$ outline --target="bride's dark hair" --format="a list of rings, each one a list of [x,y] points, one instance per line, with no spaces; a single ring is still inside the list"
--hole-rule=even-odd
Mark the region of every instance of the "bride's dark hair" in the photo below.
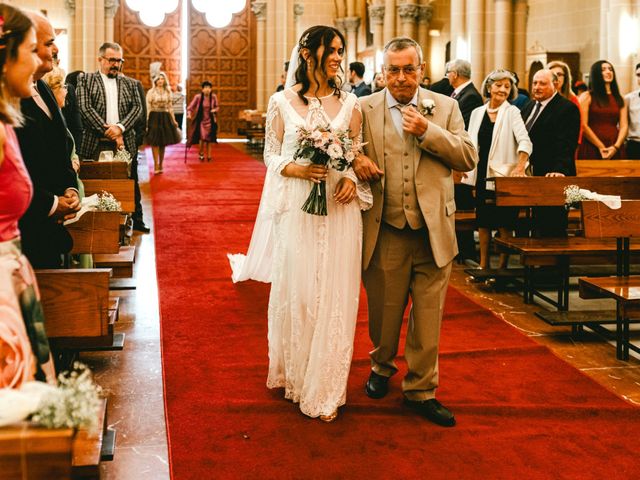
[[[299,41],[299,47],[300,53],[303,48],[309,49],[310,54],[310,58],[313,58],[311,65],[313,74],[320,68],[326,77],[325,62],[330,53],[331,44],[336,36],[340,38],[344,49],[346,44],[343,34],[338,30],[329,26],[318,25],[308,28],[302,35]],[[308,102],[304,94],[310,90],[311,84],[307,75],[309,67],[307,63],[299,52],[298,65],[295,74],[296,83],[300,83],[302,87],[297,93],[306,106]],[[340,96],[341,79],[338,75],[335,79],[329,79],[329,85],[334,88],[334,95]],[[324,45],[324,50],[321,58],[319,64],[316,60],[318,49]],[[313,76],[317,89],[320,86],[314,74]],[[340,66],[340,71],[343,71],[342,66]]]

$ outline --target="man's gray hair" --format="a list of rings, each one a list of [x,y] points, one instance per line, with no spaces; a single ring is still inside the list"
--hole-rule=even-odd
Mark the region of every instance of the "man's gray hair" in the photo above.
[[[462,59],[454,59],[447,64],[448,71],[456,72],[458,76],[466,78],[471,78],[471,65],[469,61]]]
[[[418,55],[419,63],[422,64],[423,60],[423,55],[422,50],[419,44],[414,40],[408,37],[394,37],[384,46],[383,53],[385,56],[387,52],[390,51],[394,52],[404,50],[408,48],[414,47]]]
[[[100,46],[99,50],[99,54],[100,56],[104,56],[106,52],[107,49],[111,49],[116,51],[123,52],[123,50],[121,46],[117,43],[113,42],[105,42]]]
[[[510,71],[502,69],[498,69],[489,73],[483,82],[481,89],[482,94],[486,99],[490,98],[490,90],[492,85],[497,82],[502,80],[509,79],[511,86],[510,92],[508,96],[508,100],[511,101],[518,97],[518,90],[515,81],[515,79]]]
[[[541,69],[536,72],[535,72],[534,76],[540,73],[549,75],[554,83],[558,81],[558,77],[556,73],[552,70],[545,68]]]

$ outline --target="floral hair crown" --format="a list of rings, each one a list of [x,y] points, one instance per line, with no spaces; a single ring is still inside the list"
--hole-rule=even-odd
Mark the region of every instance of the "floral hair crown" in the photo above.
[[[12,30],[4,30],[4,18],[1,14],[0,17],[0,49],[4,49],[6,45],[6,40],[10,37],[13,32]]]

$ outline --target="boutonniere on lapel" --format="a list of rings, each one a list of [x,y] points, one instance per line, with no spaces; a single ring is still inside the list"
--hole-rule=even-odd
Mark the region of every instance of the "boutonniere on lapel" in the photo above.
[[[428,99],[423,99],[420,103],[419,108],[419,112],[424,116],[430,115],[431,116],[435,114],[436,110],[436,105],[434,99],[430,99],[426,98]]]

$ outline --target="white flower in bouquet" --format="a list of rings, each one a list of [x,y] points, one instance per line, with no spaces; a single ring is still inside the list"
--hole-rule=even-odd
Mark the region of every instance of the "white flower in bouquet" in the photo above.
[[[344,157],[344,153],[340,144],[336,143],[331,143],[327,149],[328,154],[331,159],[336,160]]]
[[[114,157],[114,161],[123,161],[127,163],[131,163],[131,160],[132,162],[131,156],[127,150],[123,148],[119,148],[116,152]]]
[[[98,202],[96,206],[96,211],[122,211],[121,203],[115,199],[115,198],[110,192],[102,191],[98,197]]]
[[[587,199],[587,197],[581,191],[580,187],[576,185],[570,185],[564,188],[565,200],[565,204],[570,206],[580,202]]]
[[[71,372],[61,373],[58,377],[58,387],[44,396],[38,409],[31,417],[32,421],[39,425],[49,428],[86,428],[94,431],[98,426],[98,415],[101,404],[102,389],[94,383],[91,373],[86,365],[76,362]]]

